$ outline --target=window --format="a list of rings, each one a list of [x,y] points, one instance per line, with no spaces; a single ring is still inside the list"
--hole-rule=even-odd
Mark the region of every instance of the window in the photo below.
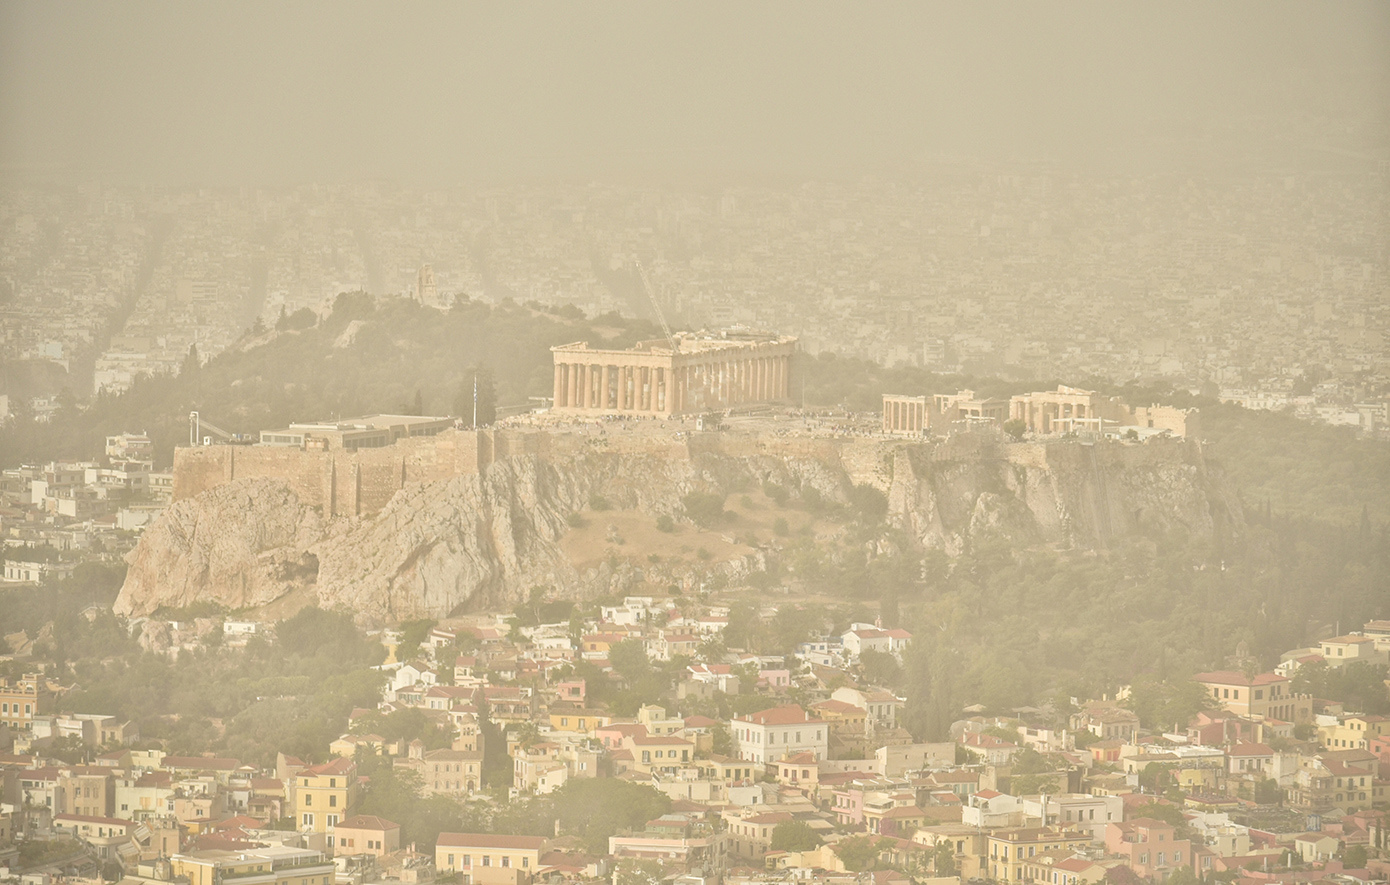
[[[337,795],[329,795],[329,807],[337,807]]]
[[[511,865],[511,858],[508,856],[503,856],[501,859],[501,866],[508,869]]]
[[[313,795],[305,793],[304,801],[304,806],[312,806],[312,801]]]
[[[482,856],[482,867],[491,867],[491,860],[490,856]]]
[[[302,825],[312,827],[314,823],[314,815],[311,813],[304,813],[302,819]]]
[[[466,854],[462,856],[462,866],[468,867],[472,865],[471,855]]]
[[[529,857],[522,857],[522,868],[529,868]]]

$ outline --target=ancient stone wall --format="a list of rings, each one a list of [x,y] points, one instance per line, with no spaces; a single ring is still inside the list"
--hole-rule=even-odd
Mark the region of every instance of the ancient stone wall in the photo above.
[[[475,474],[490,462],[497,443],[492,431],[447,431],[436,436],[404,439],[389,447],[354,451],[316,451],[264,446],[216,446],[175,449],[173,500],[187,499],[234,479],[266,477],[285,481],[302,502],[328,515],[369,515],[377,513],[405,483],[441,480],[464,474]],[[539,444],[518,433],[519,439],[502,445],[509,451],[539,451]]]
[[[1201,457],[1199,449],[1186,451],[1181,440],[1154,440],[1140,446],[1117,443],[1078,444],[1074,440],[1002,444],[995,435],[964,432],[936,442],[858,438],[837,439],[738,433],[694,433],[685,437],[618,434],[603,437],[515,430],[448,431],[432,437],[408,438],[388,447],[355,451],[308,451],[279,447],[210,446],[175,450],[174,501],[186,499],[238,478],[267,478],[283,480],[304,504],[328,516],[371,516],[381,511],[394,494],[408,483],[429,482],[478,473],[496,461],[530,457],[562,465],[597,453],[644,456],[672,462],[694,460],[705,454],[736,458],[768,457],[837,466],[852,483],[865,483],[886,491],[893,484],[895,453],[909,448],[915,457],[934,462],[969,462],[1006,461],[1020,467],[1042,470],[1098,464],[1132,468]]]

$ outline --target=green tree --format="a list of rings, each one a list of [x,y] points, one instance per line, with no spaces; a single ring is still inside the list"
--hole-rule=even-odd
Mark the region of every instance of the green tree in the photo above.
[[[698,525],[705,528],[712,528],[721,525],[727,521],[730,515],[724,508],[725,496],[719,493],[692,491],[681,498],[687,516]]]
[[[189,345],[189,349],[181,365],[180,372],[180,378],[194,379],[197,375],[201,367],[201,363],[196,344],[194,343]]]
[[[733,751],[732,737],[727,725],[720,723],[711,729],[712,742],[711,751],[714,755],[723,756],[730,756]]]
[[[1124,703],[1139,716],[1141,722],[1145,727],[1157,730],[1181,729],[1200,711],[1213,707],[1215,703],[1205,688],[1192,680],[1164,681],[1145,674],[1131,685],[1131,695]]]
[[[613,778],[585,778],[570,780],[554,793],[554,814],[564,832],[579,836],[588,851],[599,855],[607,853],[609,837],[621,831],[638,829],[669,810],[671,799],[650,786]]]
[[[413,659],[419,652],[421,646],[438,622],[433,619],[416,619],[404,622],[400,626],[400,632],[401,638],[396,650],[396,660],[403,662],[407,662]]]
[[[1200,880],[1194,873],[1191,867],[1186,865],[1173,870],[1166,882],[1169,885],[1199,885]]]
[[[1003,431],[1017,441],[1022,439],[1026,431],[1026,423],[1020,419],[1011,419],[1003,423]]]
[[[312,328],[316,325],[318,318],[314,311],[309,308],[302,308],[291,314],[287,314],[284,306],[275,327],[277,331],[299,331]]]
[[[1149,818],[1165,822],[1176,827],[1186,825],[1186,820],[1181,810],[1173,805],[1157,802],[1149,802],[1138,807],[1131,813],[1133,818]],[[1154,762],[1145,768],[1154,767]]]
[[[873,525],[882,521],[887,514],[888,506],[887,498],[882,491],[870,485],[861,483],[855,485],[850,489],[848,497],[850,507],[860,521],[866,524]]]
[[[954,850],[950,839],[945,839],[937,844],[932,854],[934,872],[937,877],[949,877],[958,875],[958,868],[956,863]]]
[[[865,835],[846,838],[834,844],[834,851],[848,871],[859,872],[876,868],[881,840],[877,837]]]
[[[799,820],[781,822],[774,827],[771,838],[771,848],[775,851],[799,852],[814,849],[820,845],[821,841],[809,824]]]
[[[1343,853],[1343,863],[1346,868],[1351,869],[1362,869],[1366,867],[1368,856],[1368,852],[1366,846],[1360,844],[1348,846]]]
[[[642,858],[624,857],[617,860],[614,868],[613,881],[614,885],[661,885],[668,876],[667,866],[659,860]]]
[[[901,669],[896,658],[891,654],[868,649],[860,654],[860,665],[865,678],[870,684],[890,687],[898,685],[901,677]]]
[[[1263,805],[1270,805],[1281,804],[1283,799],[1283,792],[1277,781],[1267,778],[1256,783],[1254,790],[1254,801]]]
[[[418,772],[387,766],[379,767],[373,774],[361,801],[361,813],[382,817],[401,825],[403,842],[415,842],[419,847],[433,846],[440,832],[462,829],[463,815],[458,803],[443,796],[422,797],[423,782]]]

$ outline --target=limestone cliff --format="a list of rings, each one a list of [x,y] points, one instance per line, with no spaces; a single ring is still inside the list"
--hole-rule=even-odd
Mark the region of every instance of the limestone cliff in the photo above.
[[[314,510],[304,506],[284,483],[270,479],[252,479],[217,487],[197,497],[172,504],[147,530],[128,558],[129,570],[115,609],[120,614],[147,614],[162,605],[181,607],[202,599],[212,599],[231,608],[253,607],[271,602],[312,577],[314,566],[308,547],[323,535],[322,521]]]
[[[997,536],[1017,542],[1102,546],[1138,527],[1184,528],[1203,536],[1240,520],[1230,487],[1204,464],[1199,447],[1181,442],[1008,444],[966,437],[939,444],[859,439],[821,440],[711,433],[686,440],[619,441],[556,434],[543,452],[502,457],[475,472],[418,482],[404,481],[382,508],[364,515],[326,518],[298,498],[292,482],[269,477],[232,480],[174,504],[149,528],[134,552],[116,610],[128,616],[208,598],[235,609],[260,606],[291,593],[326,606],[347,606],[368,624],[443,615],[462,608],[509,605],[540,583],[579,596],[627,590],[641,582],[679,578],[646,562],[644,548],[582,568],[564,548],[567,518],[600,494],[615,508],[650,516],[679,513],[679,499],[691,490],[737,491],[771,481],[791,489],[815,489],[824,500],[843,501],[856,483],[875,485],[889,497],[889,515],[919,546],[959,554],[980,540]],[[758,567],[772,551],[759,548],[734,561],[700,565],[734,575]]]

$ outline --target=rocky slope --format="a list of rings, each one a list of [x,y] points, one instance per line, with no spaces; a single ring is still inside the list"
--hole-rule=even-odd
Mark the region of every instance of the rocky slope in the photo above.
[[[294,592],[323,606],[347,606],[368,624],[446,615],[462,608],[509,605],[540,584],[578,596],[623,591],[642,581],[646,550],[582,574],[560,548],[568,517],[599,493],[619,509],[679,515],[679,498],[694,489],[728,492],[771,481],[792,489],[813,488],[825,499],[843,501],[855,482],[868,482],[887,493],[890,517],[919,545],[958,554],[986,537],[1004,537],[1020,543],[1064,543],[1099,547],[1139,526],[1182,527],[1201,535],[1240,526],[1230,486],[1206,467],[1195,444],[1169,443],[1141,445],[1060,443],[1006,445],[989,442],[926,444],[855,440],[820,448],[779,448],[773,440],[726,445],[706,439],[674,458],[669,446],[620,452],[578,444],[561,456],[500,459],[478,474],[404,486],[378,514],[324,520],[281,481],[265,478],[233,481],[173,505],[148,529],[133,554],[116,610],[127,617],[208,598],[234,609],[261,606]],[[759,567],[758,555],[741,562],[709,565],[726,571]]]

